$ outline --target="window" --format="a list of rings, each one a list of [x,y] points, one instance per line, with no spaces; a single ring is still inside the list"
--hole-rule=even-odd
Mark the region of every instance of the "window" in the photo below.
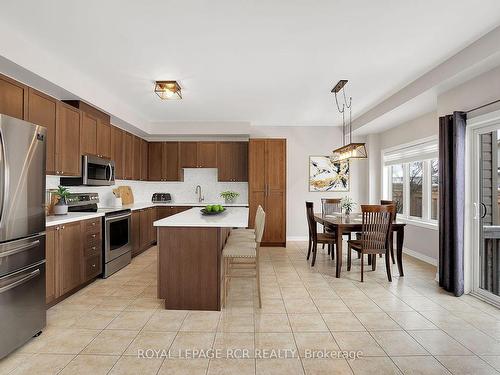
[[[439,198],[438,150],[437,139],[434,138],[420,141],[383,151],[384,173],[384,199],[390,199],[396,202],[398,217],[411,220],[424,226],[431,224],[434,228],[438,218]]]
[[[422,218],[423,212],[423,161],[418,161],[409,163],[409,187],[410,211],[409,215],[413,217]]]
[[[403,169],[403,165],[393,165],[391,168],[391,178],[392,200],[396,202],[397,212],[399,213],[403,213],[403,181],[404,183],[403,174],[404,174]]]
[[[438,160],[434,158],[431,162],[431,220],[438,220],[439,200],[439,185],[438,164]]]

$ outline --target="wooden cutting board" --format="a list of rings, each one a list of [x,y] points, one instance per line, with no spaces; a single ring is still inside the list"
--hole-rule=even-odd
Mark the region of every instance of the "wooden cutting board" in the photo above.
[[[122,198],[122,204],[124,205],[133,204],[134,202],[134,197],[131,189],[130,186],[119,186],[117,189],[119,192],[120,197]]]

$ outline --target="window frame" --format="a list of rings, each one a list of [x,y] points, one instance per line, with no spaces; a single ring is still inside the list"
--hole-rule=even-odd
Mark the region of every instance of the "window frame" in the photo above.
[[[427,228],[437,230],[439,219],[431,219],[432,211],[432,160],[436,160],[439,162],[437,155],[431,156],[423,154],[421,160],[418,156],[411,161],[402,160],[402,162],[392,161],[390,165],[384,165],[384,152],[402,149],[413,144],[403,145],[382,151],[382,170],[383,182],[382,191],[385,199],[392,199],[392,169],[394,165],[402,165],[403,169],[403,212],[397,215],[399,219],[410,224]],[[410,163],[414,161],[423,162],[422,189],[422,218],[410,215],[410,183],[409,179],[410,171]],[[435,141],[434,136],[424,141]],[[423,143],[423,139],[414,143]],[[438,174],[439,177],[439,169]]]

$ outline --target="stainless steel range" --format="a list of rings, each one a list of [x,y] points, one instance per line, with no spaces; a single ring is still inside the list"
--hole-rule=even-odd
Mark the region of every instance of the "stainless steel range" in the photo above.
[[[131,252],[132,248],[131,241],[131,209],[107,208],[98,208],[99,198],[97,193],[73,193],[67,198],[68,206],[68,210],[72,212],[100,212],[104,213],[103,224],[103,272],[102,277],[106,278],[127,265],[131,262]]]
[[[104,258],[103,277],[106,278],[127,265],[131,262],[131,252],[132,248],[131,243],[131,209],[126,209],[124,210],[106,212],[104,219],[104,239],[103,243],[104,253]]]

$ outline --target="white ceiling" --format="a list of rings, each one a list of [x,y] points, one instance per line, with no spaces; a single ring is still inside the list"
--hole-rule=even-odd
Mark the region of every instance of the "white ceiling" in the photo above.
[[[72,1],[56,0],[2,0],[0,7],[0,20],[59,60],[74,67],[100,84],[95,90],[105,90],[151,123],[215,123],[248,122],[254,125],[339,125],[339,119],[330,90],[339,79],[349,79],[348,94],[353,96],[355,116],[363,113],[500,24],[500,0],[471,1],[467,0],[317,0],[313,1],[281,0],[255,1],[227,0],[195,1],[149,0],[145,1],[101,0]],[[153,93],[153,80],[177,79],[183,88],[184,100],[162,102]],[[96,103],[93,97],[84,97],[88,101],[106,110],[107,102]],[[147,129],[147,124],[133,124]]]

